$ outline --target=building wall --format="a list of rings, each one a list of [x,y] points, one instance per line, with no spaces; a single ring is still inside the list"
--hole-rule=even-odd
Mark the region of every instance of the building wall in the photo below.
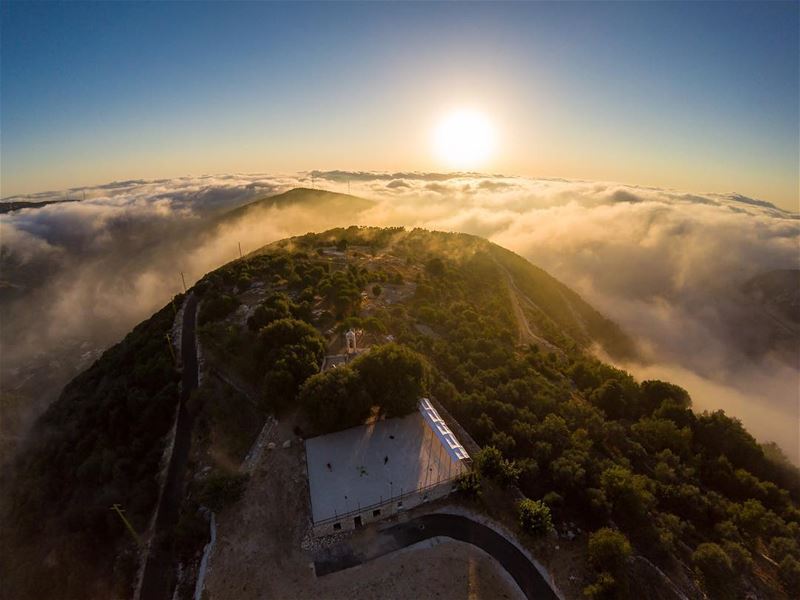
[[[451,480],[421,491],[413,492],[406,495],[401,499],[388,500],[380,505],[349,514],[336,521],[329,521],[314,525],[312,531],[314,536],[319,537],[355,529],[355,518],[360,516],[362,525],[366,525],[395,515],[428,502],[448,496],[456,487],[456,480]],[[376,510],[380,511],[378,515],[373,514]]]

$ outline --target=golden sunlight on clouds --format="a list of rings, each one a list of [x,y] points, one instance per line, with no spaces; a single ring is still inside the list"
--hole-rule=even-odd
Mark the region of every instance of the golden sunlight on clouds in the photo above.
[[[491,122],[485,114],[474,110],[463,109],[450,113],[440,121],[434,133],[434,147],[437,157],[447,168],[462,170],[480,169],[485,166],[495,149],[496,137],[496,132]]]

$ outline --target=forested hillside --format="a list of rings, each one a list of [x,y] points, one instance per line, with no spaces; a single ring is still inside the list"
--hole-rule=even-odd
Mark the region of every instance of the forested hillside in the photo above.
[[[205,276],[192,291],[200,297],[199,334],[208,372],[218,372],[248,394],[246,401],[207,377],[198,396],[197,444],[214,446],[214,472],[240,460],[267,414],[306,413],[307,434],[337,430],[371,418],[407,413],[418,396],[426,393],[442,404],[484,449],[476,457],[476,473],[462,482],[464,496],[496,517],[518,521],[521,535],[534,550],[549,530],[569,522],[586,532],[582,566],[574,566],[579,593],[594,598],[653,596],[663,583],[652,583],[656,566],[687,596],[788,598],[800,595],[800,476],[774,445],[760,445],[737,421],[721,412],[695,413],[688,392],[667,382],[638,380],[598,360],[590,353],[596,343],[613,356],[635,356],[632,340],[567,287],[517,256],[482,239],[460,234],[353,227],[289,239],[266,247]],[[119,553],[124,532],[107,507],[113,502],[124,502],[136,526],[142,526],[153,503],[152,477],[175,404],[175,376],[163,337],[173,320],[169,306],[142,325],[69,386],[39,425],[40,436],[19,462],[12,514],[33,533],[46,528],[95,541],[96,548]],[[343,367],[318,373],[324,357],[350,326],[361,330],[369,352]],[[193,522],[199,505],[222,507],[199,477],[188,486],[179,546],[193,548],[185,532],[203,530]]]
[[[178,376],[166,337],[172,327],[178,298],[134,329],[123,341],[105,352],[97,362],[67,385],[59,399],[42,415],[18,459],[3,476],[10,492],[3,516],[3,583],[19,597],[105,597],[125,590],[137,566],[134,547],[119,517],[109,509],[115,503],[122,504],[133,527],[141,531],[148,525],[158,496],[158,471],[167,434],[173,424],[178,397]]]

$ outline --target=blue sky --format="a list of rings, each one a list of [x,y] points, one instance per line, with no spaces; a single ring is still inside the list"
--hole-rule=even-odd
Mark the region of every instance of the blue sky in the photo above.
[[[380,4],[374,3],[212,4],[194,3],[3,3],[0,78],[1,182],[3,196],[119,179],[207,173],[327,169],[436,170],[444,168],[431,150],[431,132],[448,112],[461,107],[477,108],[491,119],[499,132],[496,152],[482,170],[526,175],[610,180],[704,191],[735,191],[798,210],[798,112],[798,3],[682,3]]]

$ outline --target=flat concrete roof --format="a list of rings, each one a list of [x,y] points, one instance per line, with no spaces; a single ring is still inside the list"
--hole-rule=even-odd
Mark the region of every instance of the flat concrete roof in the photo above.
[[[462,462],[455,459],[418,411],[405,417],[390,419],[309,439],[305,442],[313,520],[315,524],[334,517],[385,502],[421,487],[428,487],[457,476],[466,468]]]

